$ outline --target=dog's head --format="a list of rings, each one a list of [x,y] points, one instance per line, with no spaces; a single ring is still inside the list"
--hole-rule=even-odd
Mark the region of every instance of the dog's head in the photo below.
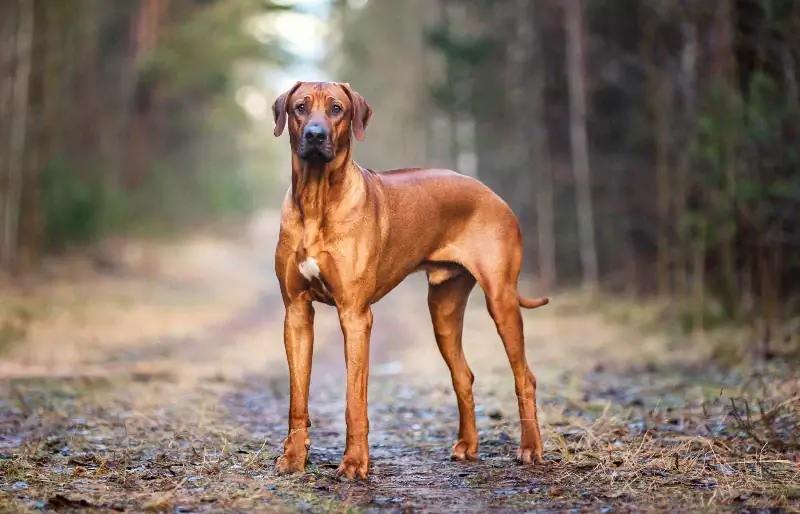
[[[364,139],[366,129],[372,115],[372,109],[363,97],[352,89],[347,83],[327,82],[297,82],[293,87],[278,97],[272,106],[275,124],[274,135],[279,137],[288,123],[288,127],[292,149],[303,160],[327,163],[332,161],[338,153],[349,147],[351,133],[360,141]]]

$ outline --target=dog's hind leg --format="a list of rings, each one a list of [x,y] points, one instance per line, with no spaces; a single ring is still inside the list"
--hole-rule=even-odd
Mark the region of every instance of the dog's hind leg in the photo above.
[[[437,345],[450,371],[459,411],[459,429],[458,440],[451,450],[451,459],[460,461],[477,459],[478,438],[475,419],[474,400],[472,388],[474,380],[474,376],[467,363],[462,346],[462,338],[464,314],[469,296],[476,282],[472,275],[465,271],[463,273],[438,284],[432,282],[429,286],[428,295],[428,303]]]
[[[517,461],[528,464],[534,462],[541,463],[543,450],[536,404],[536,380],[527,362],[525,350],[522,319],[517,284],[521,268],[521,242],[511,246],[508,241],[496,240],[494,245],[486,241],[480,259],[475,263],[476,277],[486,296],[488,310],[495,323],[498,332],[503,342],[513,374],[521,424],[521,436],[520,447],[517,453]]]

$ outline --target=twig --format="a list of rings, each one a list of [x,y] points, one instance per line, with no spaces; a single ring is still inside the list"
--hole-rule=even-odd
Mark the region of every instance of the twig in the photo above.
[[[755,432],[750,421],[749,408],[745,399],[745,405],[747,417],[747,421],[744,420],[738,412],[738,409],[734,399],[731,397],[732,413],[738,425],[744,432],[761,446],[763,447],[767,445]]]

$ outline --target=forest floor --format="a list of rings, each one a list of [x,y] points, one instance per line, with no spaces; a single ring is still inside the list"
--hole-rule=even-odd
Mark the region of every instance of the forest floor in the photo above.
[[[116,253],[130,266],[117,266],[105,260],[63,259],[38,279],[1,290],[0,317],[0,511],[193,512],[584,512],[682,511],[800,512],[800,371],[787,364],[748,364],[724,373],[713,367],[699,347],[627,323],[613,322],[572,295],[554,295],[549,306],[525,313],[527,353],[537,379],[546,464],[537,468],[517,465],[513,457],[519,434],[517,407],[509,365],[479,290],[470,301],[464,336],[467,357],[474,372],[481,461],[465,464],[448,460],[459,422],[448,371],[437,351],[426,307],[425,276],[414,275],[375,307],[369,400],[372,470],[367,482],[339,480],[334,472],[344,446],[344,369],[342,339],[334,309],[318,307],[310,405],[312,446],[306,475],[277,477],[273,468],[286,434],[288,387],[282,337],[283,310],[271,265],[278,218],[266,211],[239,237],[203,235]]]

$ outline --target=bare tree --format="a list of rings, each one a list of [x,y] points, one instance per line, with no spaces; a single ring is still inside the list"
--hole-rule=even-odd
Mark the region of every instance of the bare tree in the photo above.
[[[12,83],[11,104],[9,122],[10,137],[9,141],[7,165],[8,165],[2,228],[3,238],[0,244],[0,261],[5,265],[12,264],[16,256],[18,241],[18,228],[23,181],[24,158],[27,128],[29,78],[31,71],[31,59],[34,24],[32,0],[20,0],[19,5],[17,31],[14,39],[15,55],[15,63]]]
[[[670,268],[671,257],[669,235],[672,222],[670,209],[671,185],[669,178],[670,155],[669,110],[672,93],[671,77],[662,71],[663,50],[657,35],[658,16],[655,11],[659,4],[642,3],[639,8],[643,18],[643,37],[641,41],[641,50],[645,68],[646,84],[647,109],[653,128],[653,138],[655,162],[657,234],[656,282],[658,294],[665,297],[671,294]]]
[[[695,7],[692,0],[690,0],[685,10],[687,16],[681,19],[680,25],[683,42],[680,57],[680,66],[679,89],[682,102],[682,121],[683,131],[676,169],[676,186],[674,204],[674,216],[678,226],[677,232],[678,238],[676,266],[677,270],[676,293],[682,297],[687,297],[689,293],[691,256],[691,245],[688,231],[684,228],[687,217],[687,201],[691,161],[690,144],[694,135],[693,125],[696,115],[696,103],[698,44],[697,29],[693,14]]]
[[[538,267],[540,286],[544,292],[554,289],[557,281],[556,250],[556,240],[554,231],[553,180],[552,165],[549,149],[547,128],[545,120],[545,58],[542,44],[541,27],[536,3],[525,0],[519,0],[522,8],[527,5],[527,9],[521,9],[521,12],[529,12],[529,17],[520,17],[518,24],[522,28],[518,28],[520,43],[529,51],[527,67],[531,70],[526,74],[530,97],[531,120],[522,119],[529,125],[531,133],[528,159],[534,169],[535,199],[538,245]]]
[[[11,128],[10,117],[13,88],[11,81],[4,77],[13,78],[15,50],[15,42],[17,19],[17,7],[16,2],[2,2],[0,6],[0,78],[0,130],[0,250],[4,249],[6,240],[5,225],[5,211],[8,198],[9,163],[9,145]]]
[[[566,62],[569,90],[570,122],[570,134],[573,168],[576,181],[581,263],[583,268],[584,286],[590,291],[596,291],[598,287],[598,262],[594,231],[594,220],[590,163],[586,123],[586,97],[584,72],[583,37],[584,28],[582,18],[583,5],[581,0],[565,0],[564,17],[567,43]]]
[[[721,76],[731,91],[738,91],[735,49],[735,24],[733,0],[719,0],[716,6],[716,37],[718,46],[715,63],[718,75]],[[738,297],[738,291],[734,250],[735,224],[733,217],[733,208],[731,208],[729,218],[725,220],[723,227],[719,227],[721,240],[721,277],[724,284],[724,290],[723,295],[727,297],[723,301],[732,309],[736,309],[740,306],[732,299]],[[726,185],[725,190],[729,205],[733,206],[735,202],[737,183],[737,148],[740,144],[738,130],[734,126],[732,130],[726,130],[724,137],[724,169]]]
[[[459,158],[461,152],[458,134],[459,117],[455,101],[451,101],[447,110],[449,141],[449,167],[457,170]],[[447,0],[440,0],[439,4],[442,29],[446,32],[450,32],[451,22]],[[452,93],[455,89],[455,81],[452,64],[448,61],[445,64],[445,88]]]

